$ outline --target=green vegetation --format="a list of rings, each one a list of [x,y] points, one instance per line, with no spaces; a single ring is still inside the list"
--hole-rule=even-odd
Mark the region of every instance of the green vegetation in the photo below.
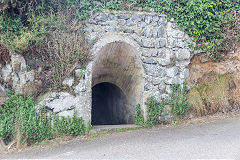
[[[232,50],[236,47],[236,43],[239,39],[240,35],[239,29],[240,29],[239,21],[240,11],[240,0],[80,0],[59,0],[53,1],[43,0],[27,1],[19,0],[1,0],[2,10],[1,9],[0,21],[1,43],[13,50],[20,53],[26,52],[32,47],[38,44],[53,31],[60,26],[70,30],[82,23],[96,12],[104,9],[113,10],[132,10],[142,8],[146,11],[148,11],[152,8],[157,12],[166,14],[175,19],[178,26],[184,30],[188,35],[192,37],[197,44],[194,49],[199,49],[204,52],[210,57],[215,60],[221,60],[227,52]],[[70,16],[73,22],[71,26],[55,23],[59,12],[70,12]]]
[[[144,120],[143,111],[140,106],[139,103],[136,107],[136,114],[134,116],[135,120],[135,124],[138,125],[142,126],[143,124],[144,126]]]
[[[15,139],[18,145],[23,142],[27,142],[28,145],[32,144],[46,140],[52,139],[56,137],[65,135],[74,136],[80,136],[86,134],[86,128],[82,119],[77,117],[77,113],[75,112],[73,117],[71,118],[60,117],[56,115],[51,116],[51,113],[47,113],[42,107],[36,111],[34,102],[32,98],[28,98],[26,99],[11,92],[9,92],[9,98],[7,102],[6,102],[4,106],[0,107],[0,137],[7,142]]]
[[[237,78],[232,74],[226,74],[220,75],[214,72],[209,72],[211,73],[205,74],[204,81],[194,86],[188,94],[188,98],[190,105],[191,103],[193,107],[192,109],[192,113],[196,116],[200,116],[209,115],[213,114],[217,112],[226,112],[237,109],[238,107],[239,91],[237,88]]]
[[[174,118],[180,118],[186,114],[189,110],[191,106],[188,102],[186,97],[187,91],[186,85],[184,84],[183,88],[179,85],[172,85],[172,91],[165,100],[161,102],[157,102],[154,97],[150,97],[150,98],[147,103],[147,119],[145,123],[143,120],[143,112],[141,109],[139,105],[137,105],[136,110],[135,120],[135,124],[145,126],[155,126],[159,124],[164,121],[159,117],[161,117],[164,110],[168,112],[169,112],[175,116]],[[175,124],[178,122],[174,120],[171,122]],[[170,106],[170,109],[166,108]]]

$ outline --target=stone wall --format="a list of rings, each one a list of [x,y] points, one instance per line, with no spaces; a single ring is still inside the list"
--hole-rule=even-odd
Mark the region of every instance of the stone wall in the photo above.
[[[171,92],[170,85],[175,84],[183,84],[189,74],[188,65],[192,56],[189,46],[192,41],[184,32],[178,29],[173,20],[167,22],[167,16],[154,13],[136,12],[107,12],[103,13],[99,13],[95,15],[88,21],[86,29],[86,34],[90,42],[95,42],[92,51],[94,58],[93,62],[98,60],[98,55],[102,48],[110,43],[119,42],[123,42],[128,44],[138,51],[135,56],[139,58],[141,62],[140,62],[144,72],[142,76],[143,82],[142,96],[138,103],[142,105],[144,112],[146,108],[144,106],[146,99],[150,96],[154,96],[156,100],[161,101],[161,99],[165,98],[167,92]],[[115,75],[120,79],[122,78]]]
[[[149,96],[153,96],[159,101],[166,96],[166,92],[170,92],[170,85],[175,84],[181,84],[185,81],[189,74],[189,70],[186,68],[190,62],[191,55],[189,47],[191,40],[187,35],[176,27],[173,20],[167,22],[167,16],[154,13],[136,12],[123,12],[120,11],[111,13],[107,12],[96,14],[87,21],[86,34],[89,44],[93,42],[93,47],[91,51],[93,58],[84,71],[80,69],[76,69],[73,77],[68,77],[62,82],[73,89],[73,93],[61,92],[50,92],[38,98],[40,105],[44,106],[50,111],[56,112],[61,116],[73,115],[73,109],[76,108],[80,115],[87,122],[91,120],[91,115],[92,87],[97,84],[103,82],[110,82],[121,88],[125,93],[128,98],[127,103],[129,109],[129,113],[134,114],[136,104],[140,103],[145,112],[145,102]],[[42,82],[36,79],[37,70],[28,70],[26,62],[22,55],[15,54],[11,54],[11,62],[5,66],[0,68],[0,98],[2,104],[6,98],[6,88],[12,89],[20,94],[31,95],[40,95],[42,87]],[[109,56],[105,56],[108,49],[106,46],[113,46],[120,42],[124,44],[112,49],[113,53],[109,53]],[[124,55],[129,59],[125,61],[121,56],[116,57],[114,53]],[[111,73],[104,77],[104,70]],[[119,62],[120,69],[116,69],[118,65]],[[103,64],[105,60],[109,62]]]

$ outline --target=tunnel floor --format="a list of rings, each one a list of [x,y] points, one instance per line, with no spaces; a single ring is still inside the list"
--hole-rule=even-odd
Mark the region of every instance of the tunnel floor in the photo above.
[[[126,97],[122,90],[118,87],[111,83],[105,82],[95,85],[92,89],[92,125],[109,125],[126,124]]]

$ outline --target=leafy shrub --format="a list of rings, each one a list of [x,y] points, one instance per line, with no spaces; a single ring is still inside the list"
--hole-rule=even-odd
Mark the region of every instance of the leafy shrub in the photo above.
[[[189,108],[191,107],[187,100],[186,95],[188,91],[186,85],[184,84],[182,88],[179,84],[175,85],[172,85],[171,87],[172,91],[168,98],[167,98],[165,103],[171,106],[171,112],[176,115],[179,116],[183,115],[188,112]]]
[[[139,103],[136,107],[136,114],[134,116],[135,120],[135,124],[138,125],[139,125],[143,126],[144,124],[144,120],[143,111],[140,106]]]
[[[174,114],[175,118],[179,117],[180,118],[186,114],[190,108],[191,106],[188,102],[186,96],[188,90],[187,89],[186,85],[184,84],[182,88],[180,85],[172,85],[172,91],[165,100],[161,102],[157,102],[154,97],[150,97],[147,102],[147,118],[146,122],[144,122],[143,117],[143,112],[138,104],[136,107],[135,124],[139,125],[148,126],[155,126],[161,123],[161,121],[160,117],[164,109],[166,109],[166,106],[170,106],[170,112]]]
[[[51,139],[57,136],[62,135],[79,136],[85,134],[86,128],[83,119],[77,117],[77,113],[75,111],[73,118],[68,117],[68,118],[60,117],[55,115],[52,117],[50,113],[46,113],[44,109],[40,108],[36,113],[35,107],[34,109],[35,104],[32,98],[28,98],[26,99],[11,92],[9,92],[9,98],[5,105],[0,107],[0,138],[7,139],[10,137],[14,137],[18,142],[25,139],[27,143],[30,144],[44,140]]]

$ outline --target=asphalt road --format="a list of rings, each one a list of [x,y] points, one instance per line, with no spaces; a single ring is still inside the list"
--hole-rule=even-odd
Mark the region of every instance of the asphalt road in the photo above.
[[[52,159],[126,159],[148,159],[146,160],[155,159],[240,159],[240,118],[233,118],[235,119],[222,120],[207,124],[200,124],[187,126],[165,127],[150,129],[144,129],[129,131],[121,133],[114,133],[109,135],[105,135],[97,139],[83,140],[79,140],[62,145],[58,147],[54,147],[50,149],[35,149],[28,151],[10,154],[11,155],[0,155],[0,159],[6,158],[9,159],[13,158],[22,159],[26,159],[30,158],[33,159],[37,158]]]

